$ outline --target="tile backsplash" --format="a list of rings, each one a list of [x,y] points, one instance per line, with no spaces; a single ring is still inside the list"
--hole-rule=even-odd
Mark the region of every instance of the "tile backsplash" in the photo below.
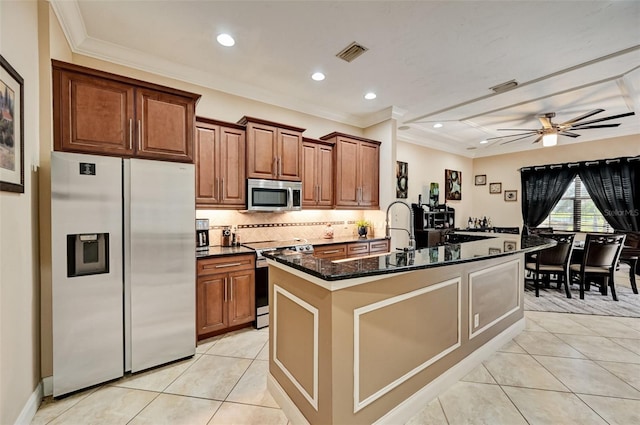
[[[241,243],[275,240],[284,240],[296,238],[307,239],[322,239],[327,223],[331,223],[334,230],[334,237],[348,237],[357,235],[355,221],[363,217],[365,212],[354,210],[313,210],[279,213],[243,213],[233,210],[196,210],[196,217],[209,219],[211,246],[219,245],[221,229],[227,226],[236,226],[240,235]],[[384,214],[379,211],[367,211],[366,216],[374,225],[371,231],[375,234],[379,232],[384,233]],[[382,213],[382,221],[377,219]]]

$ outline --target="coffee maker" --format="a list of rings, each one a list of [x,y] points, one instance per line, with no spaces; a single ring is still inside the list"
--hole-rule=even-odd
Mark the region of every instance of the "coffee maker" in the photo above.
[[[196,219],[196,250],[198,251],[207,250],[209,246],[209,219]]]

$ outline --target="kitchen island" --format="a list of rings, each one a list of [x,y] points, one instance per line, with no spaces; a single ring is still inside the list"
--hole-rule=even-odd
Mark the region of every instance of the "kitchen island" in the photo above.
[[[341,424],[404,423],[447,387],[456,382],[523,329],[523,270],[525,253],[553,246],[553,241],[516,235],[493,235],[484,239],[450,244],[420,250],[333,261],[295,252],[266,255],[269,262],[270,329],[269,390],[293,423]]]

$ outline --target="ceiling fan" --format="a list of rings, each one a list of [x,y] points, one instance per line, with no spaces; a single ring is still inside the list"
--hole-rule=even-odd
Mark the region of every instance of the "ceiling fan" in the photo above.
[[[576,138],[581,136],[573,131],[598,128],[607,128],[618,127],[621,123],[609,124],[595,124],[601,122],[634,115],[634,112],[615,115],[587,121],[581,121],[594,115],[604,112],[604,109],[596,109],[562,123],[553,123],[551,119],[555,117],[555,112],[546,113],[537,117],[542,125],[541,129],[498,129],[498,131],[522,131],[520,133],[486,139],[487,141],[492,140],[510,138],[516,138],[499,143],[502,145],[514,142],[528,138],[532,136],[537,136],[533,143],[537,143],[542,140],[544,146],[552,146],[556,144],[558,135]]]

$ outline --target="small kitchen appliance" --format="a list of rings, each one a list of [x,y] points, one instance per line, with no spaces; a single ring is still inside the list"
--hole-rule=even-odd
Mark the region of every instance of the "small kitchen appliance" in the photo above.
[[[196,251],[200,251],[207,250],[209,246],[209,219],[196,219]]]
[[[274,212],[297,211],[302,210],[302,182],[256,179],[247,179],[247,212]]]

